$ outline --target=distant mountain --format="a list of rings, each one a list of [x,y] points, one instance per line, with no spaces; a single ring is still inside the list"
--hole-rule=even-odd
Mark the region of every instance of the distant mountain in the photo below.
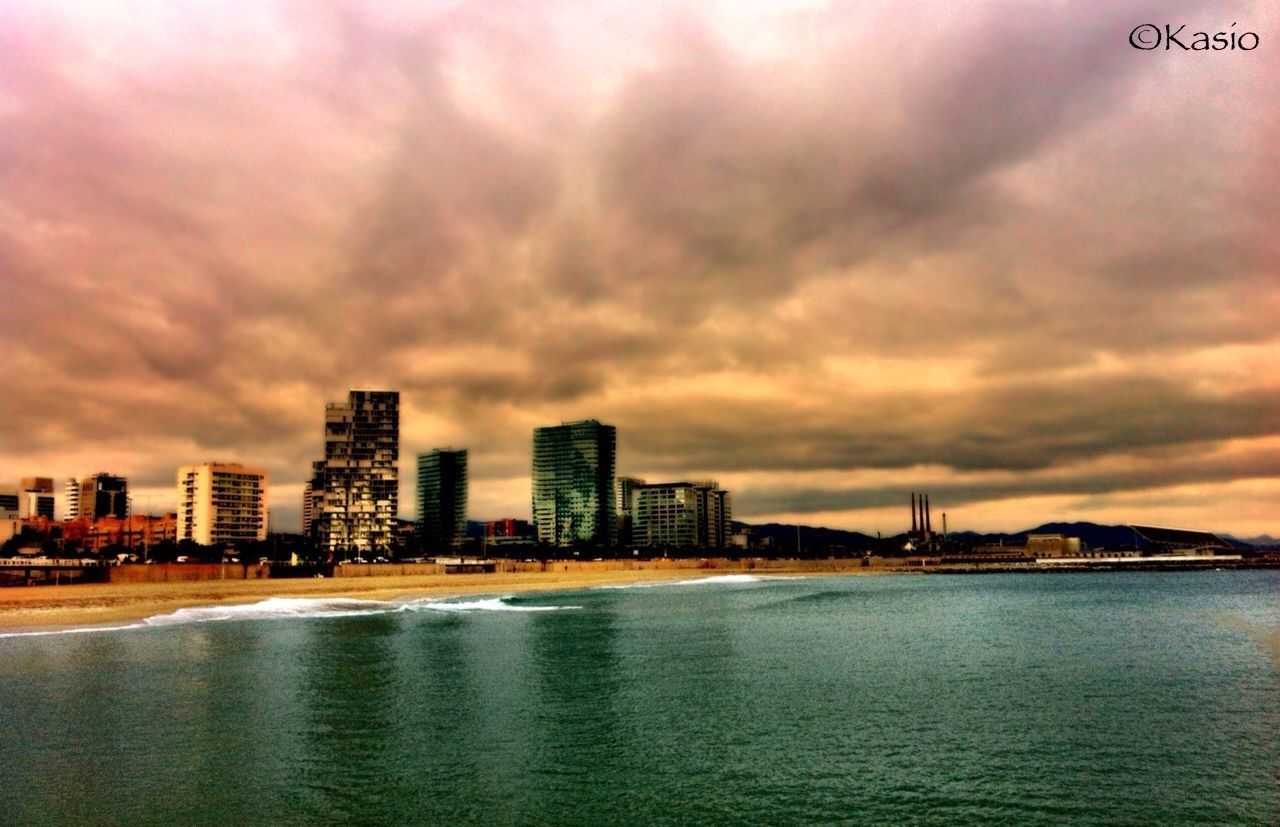
[[[1273,548],[1280,547],[1280,539],[1267,534],[1257,536],[1248,538],[1239,538],[1232,535],[1223,533],[1218,535],[1240,547],[1267,548]]]
[[[948,536],[957,546],[966,547],[989,545],[1024,546],[1030,534],[1060,534],[1070,537],[1078,537],[1090,548],[1116,549],[1146,544],[1126,525],[1109,525],[1083,522],[1049,522],[1018,532],[979,532],[969,531],[951,532]],[[850,550],[870,550],[901,547],[908,537],[905,532],[880,539],[859,532],[836,529],[800,526],[801,542],[806,551],[820,551],[830,548],[844,548]],[[755,525],[734,521],[735,532],[749,526],[757,538],[771,538],[775,549],[794,549],[796,544],[796,525],[774,523]],[[1258,546],[1273,546],[1280,542],[1268,535],[1242,540],[1219,534],[1242,550]]]
[[[1098,524],[1091,522],[1049,522],[1015,533],[997,532],[988,533],[969,531],[951,532],[948,537],[961,547],[988,545],[1024,546],[1029,534],[1060,534],[1079,538],[1091,548],[1120,548],[1143,544],[1127,526]],[[821,553],[829,551],[859,552],[901,548],[907,538],[906,532],[879,538],[856,531],[800,525],[800,543],[806,553]],[[796,547],[796,525],[775,523],[759,524],[731,521],[734,533],[750,527],[757,545],[766,540],[778,552],[794,551]],[[1222,533],[1218,534],[1242,549],[1257,547],[1277,547],[1280,540],[1267,534],[1242,540]],[[484,522],[468,520],[467,535],[473,537],[484,537],[486,526]]]
[[[1126,525],[1107,525],[1088,522],[1050,522],[1016,533],[997,533],[957,532],[950,535],[952,539],[972,545],[1024,545],[1031,534],[1060,534],[1070,537],[1078,537],[1092,549],[1106,548],[1113,549],[1146,545],[1145,541]],[[1256,540],[1242,541],[1225,534],[1217,534],[1240,549],[1246,550],[1258,544]]]

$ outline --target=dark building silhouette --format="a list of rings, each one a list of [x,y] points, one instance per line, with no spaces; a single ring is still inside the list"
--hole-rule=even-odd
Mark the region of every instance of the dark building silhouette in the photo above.
[[[467,522],[468,472],[467,450],[437,450],[418,456],[417,500],[418,512],[416,533],[426,553],[456,549],[461,545],[466,535]]]
[[[129,516],[128,489],[126,478],[101,472],[81,479],[77,508],[78,516],[83,519],[96,520],[108,517],[123,519]]]

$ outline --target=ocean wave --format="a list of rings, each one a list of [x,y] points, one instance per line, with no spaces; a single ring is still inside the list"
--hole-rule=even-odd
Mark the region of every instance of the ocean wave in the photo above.
[[[151,628],[161,628],[204,623],[249,620],[333,618],[388,614],[402,612],[478,612],[482,611],[531,612],[582,608],[578,606],[515,605],[506,602],[513,596],[465,600],[432,598],[405,602],[397,602],[343,598],[271,598],[254,603],[189,607],[125,624],[75,627],[59,629],[0,632],[0,639],[124,631]]]
[[[110,632],[237,620],[261,620],[279,618],[305,618],[340,617],[373,614],[383,614],[401,610],[401,605],[382,601],[362,600],[350,598],[270,598],[256,603],[190,607],[178,609],[170,613],[148,617],[142,620],[125,624],[88,626],[59,629],[0,632],[0,639],[10,638]]]
[[[0,632],[0,639],[13,638],[50,636],[120,631],[143,628],[148,625],[144,622],[139,622],[122,625],[112,626],[91,626],[49,630],[37,630],[10,632]]]
[[[169,614],[151,617],[142,622],[147,626],[163,626],[222,621],[294,618],[342,617],[375,614],[383,614],[401,610],[400,605],[390,602],[347,598],[271,598],[255,603],[181,608]]]

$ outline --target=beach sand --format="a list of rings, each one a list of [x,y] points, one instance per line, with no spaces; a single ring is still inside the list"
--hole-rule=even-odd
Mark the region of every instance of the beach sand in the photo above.
[[[190,607],[253,603],[275,597],[325,598],[338,597],[384,600],[481,594],[513,594],[522,592],[578,589],[597,585],[676,580],[739,573],[773,574],[816,573],[771,569],[767,572],[719,568],[712,570],[670,569],[522,572],[486,574],[455,574],[260,580],[205,580],[182,582],[88,584],[0,588],[0,629],[7,631],[66,628],[139,620]]]

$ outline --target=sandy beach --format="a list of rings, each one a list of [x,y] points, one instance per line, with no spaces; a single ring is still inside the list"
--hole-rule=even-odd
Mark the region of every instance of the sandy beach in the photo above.
[[[752,572],[746,569],[695,570],[696,569],[563,571],[338,578],[255,580],[205,580],[186,582],[83,584],[54,586],[0,588],[0,629],[8,631],[65,628],[130,621],[166,614],[182,608],[252,603],[275,597],[344,597],[379,600],[389,600],[479,594],[510,594],[534,591],[571,590],[597,585],[687,579],[738,573],[774,574],[819,573],[781,568]]]

